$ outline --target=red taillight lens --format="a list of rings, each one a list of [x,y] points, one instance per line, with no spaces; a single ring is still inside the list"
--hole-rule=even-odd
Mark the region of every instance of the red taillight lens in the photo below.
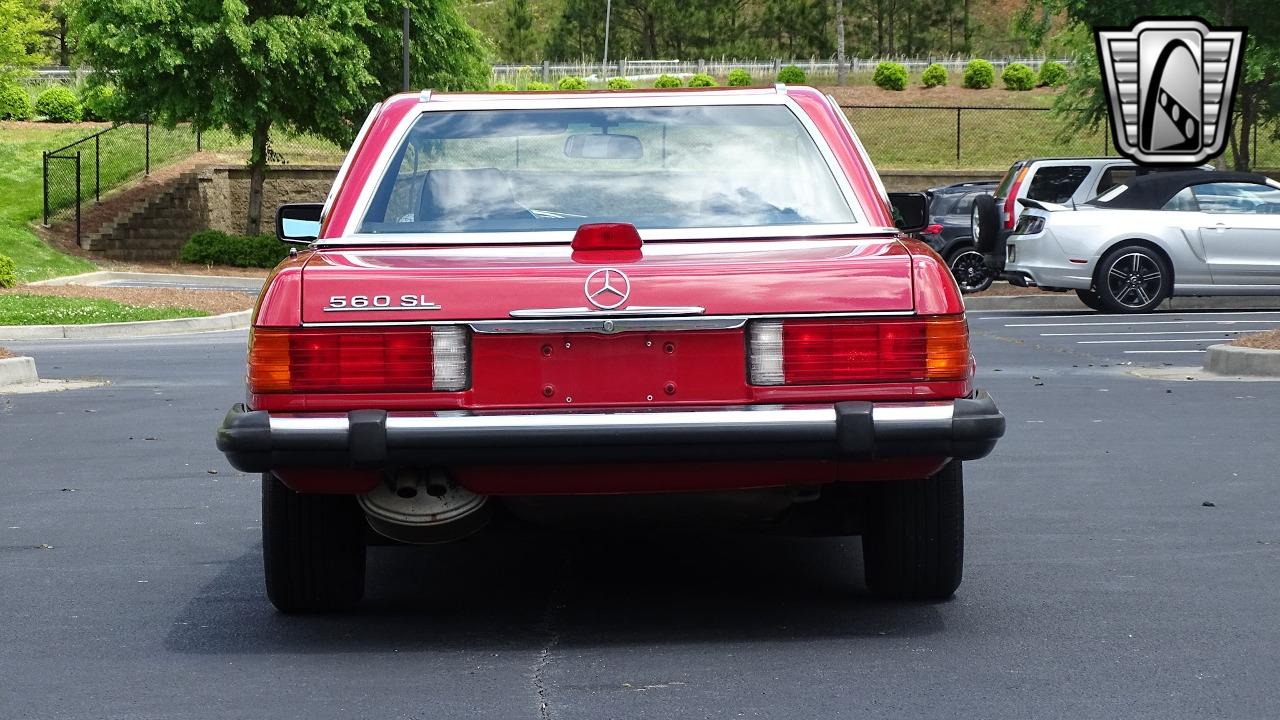
[[[930,224],[923,230],[924,234],[933,235],[937,235],[941,234],[943,227],[941,224]]]
[[[749,331],[751,383],[757,385],[803,385],[878,382],[963,380],[968,376],[969,358],[967,326],[962,315],[900,320],[795,320],[754,322]]]
[[[252,393],[297,392],[415,392],[464,389],[468,386],[467,331],[461,327],[442,326],[431,328],[393,329],[316,329],[300,330],[254,329],[249,348],[249,388]]]
[[[612,250],[639,250],[642,246],[642,240],[635,226],[627,223],[587,223],[579,226],[570,245],[574,251]]]
[[[1013,183],[1005,200],[1005,227],[1008,229],[1013,229],[1017,220],[1016,205],[1018,194],[1028,172],[1028,167],[1023,167],[1018,173]]]

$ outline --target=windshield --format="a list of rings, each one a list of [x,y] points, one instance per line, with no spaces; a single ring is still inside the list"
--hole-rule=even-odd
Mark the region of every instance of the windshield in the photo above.
[[[573,230],[585,222],[629,222],[640,228],[701,228],[850,223],[856,220],[812,138],[791,111],[783,106],[708,106],[700,107],[444,111],[426,112],[416,120],[377,188],[359,231],[363,233],[503,232]]]

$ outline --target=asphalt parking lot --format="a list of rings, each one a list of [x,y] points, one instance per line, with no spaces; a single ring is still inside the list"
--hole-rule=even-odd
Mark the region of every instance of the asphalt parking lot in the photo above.
[[[894,604],[871,601],[862,587],[858,540],[794,539],[715,534],[584,536],[548,533],[489,536],[446,547],[373,549],[367,602],[348,617],[286,617],[274,613],[262,590],[257,479],[233,471],[213,446],[213,429],[229,405],[242,397],[243,332],[139,340],[33,342],[9,347],[37,357],[43,377],[107,378],[109,386],[0,400],[0,718],[647,718],[1273,718],[1280,715],[1280,601],[1280,506],[1275,494],[1277,383],[1162,380],[1135,377],[1132,366],[1199,365],[1196,353],[1152,354],[1150,349],[1193,351],[1239,330],[1280,326],[1280,313],[1184,313],[1125,319],[1091,314],[980,312],[971,315],[980,378],[1009,418],[1008,434],[990,458],[966,465],[967,574],[954,601],[937,604]]]

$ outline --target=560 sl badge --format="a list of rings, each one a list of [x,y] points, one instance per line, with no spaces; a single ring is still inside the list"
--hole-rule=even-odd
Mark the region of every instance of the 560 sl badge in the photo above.
[[[396,298],[389,295],[376,295],[330,296],[328,306],[324,308],[324,312],[361,311],[439,310],[442,306],[427,300],[425,295],[418,295],[406,294]]]

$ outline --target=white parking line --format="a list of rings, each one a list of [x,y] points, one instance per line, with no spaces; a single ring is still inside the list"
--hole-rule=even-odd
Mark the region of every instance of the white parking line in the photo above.
[[[1126,336],[1159,335],[1202,334],[1209,331],[1198,330],[1196,331],[1149,331],[1127,332],[1094,332],[1072,333],[1040,333],[1039,337],[1071,337],[1094,336]],[[1243,330],[1213,330],[1211,331],[1226,334],[1236,334],[1248,332],[1254,332],[1258,331],[1252,328]]]
[[[1221,320],[1213,321],[1177,320],[1175,321],[1147,321],[1075,323],[1023,323],[1007,324],[1003,327],[1051,327],[1096,326],[1135,326],[1158,325],[1201,324],[1231,325],[1238,324],[1265,324],[1276,325],[1278,321],[1274,320]]]
[[[1076,341],[1076,344],[1133,344],[1156,343],[1197,342],[1211,342],[1215,343],[1225,341],[1225,338],[1177,338],[1175,339],[1152,339],[1130,340],[1096,340]]]
[[[1202,354],[1208,352],[1205,350],[1125,350],[1124,354],[1168,354],[1191,353],[1198,353]]]
[[[1072,319],[1084,317],[1123,317],[1123,315],[1096,313],[1084,311],[1075,314],[1055,315],[1036,315],[1033,311],[1029,311],[1025,314],[988,316],[980,314],[986,312],[1004,312],[998,311],[969,310],[966,314],[971,315],[979,315],[976,319],[989,321],[994,320],[1005,320],[1034,318],[1039,319]],[[1228,316],[1247,316],[1280,315],[1280,311],[1246,311],[1224,312],[1204,312],[1186,311],[1184,312],[1165,312],[1147,316],[1150,317],[1184,316],[1199,317]]]

